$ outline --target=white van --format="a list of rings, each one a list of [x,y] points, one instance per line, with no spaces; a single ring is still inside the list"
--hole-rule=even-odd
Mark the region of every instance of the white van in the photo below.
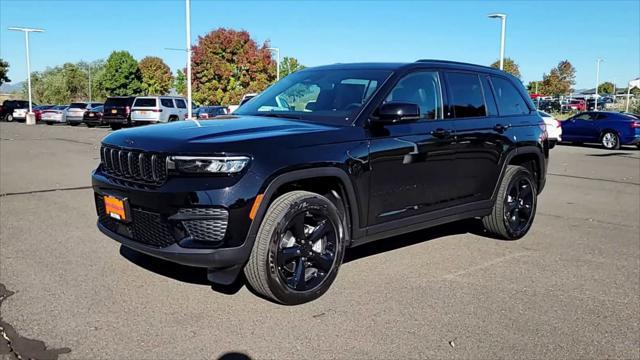
[[[187,102],[185,98],[172,96],[142,96],[136,97],[131,109],[131,119],[132,123],[156,123],[183,120],[187,117]]]

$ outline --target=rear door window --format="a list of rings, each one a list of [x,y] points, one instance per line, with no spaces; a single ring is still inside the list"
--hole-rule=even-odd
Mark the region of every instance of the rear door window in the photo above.
[[[487,116],[486,108],[481,83],[478,75],[469,73],[447,73],[447,82],[450,93],[450,105],[453,111],[453,116],[456,118],[479,117],[483,117]]]
[[[525,101],[513,84],[509,80],[499,77],[492,76],[493,87],[495,91],[500,113],[503,116],[528,114],[530,111]]]
[[[185,101],[181,99],[175,99],[176,105],[177,107],[182,109],[186,109],[187,106],[186,105]]]
[[[174,108],[173,100],[171,99],[162,98],[161,101],[162,106],[172,108]]]
[[[137,107],[156,107],[157,102],[155,98],[137,98],[135,101],[134,106]]]
[[[83,109],[87,107],[87,104],[85,103],[71,103],[69,107],[70,109],[77,108]]]

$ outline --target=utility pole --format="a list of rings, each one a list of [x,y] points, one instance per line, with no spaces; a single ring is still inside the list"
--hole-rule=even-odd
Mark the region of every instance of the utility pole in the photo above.
[[[192,55],[191,46],[191,40],[190,17],[190,0],[185,0],[186,12],[186,41],[187,63],[187,75],[186,73],[187,81],[188,117],[188,119],[192,119],[192,82],[191,59],[191,53]]]
[[[487,16],[490,18],[497,18],[501,19],[501,30],[500,53],[500,60],[499,62],[500,70],[504,70],[504,58],[505,48],[506,26],[506,19],[507,15],[506,14],[498,13],[494,13]]]
[[[274,51],[275,51],[277,55],[277,59],[276,63],[277,67],[276,71],[277,75],[277,81],[281,80],[280,79],[280,49],[278,48],[273,47],[272,49],[270,46],[269,50]]]
[[[25,36],[25,49],[26,55],[27,73],[28,91],[29,107],[29,111],[26,117],[26,125],[35,125],[35,115],[32,109],[32,99],[31,76],[30,63],[29,40],[29,32],[45,32],[41,29],[32,28],[16,27],[11,27],[7,30],[20,31],[24,32]]]
[[[597,111],[598,99],[599,76],[600,68],[600,64],[603,60],[599,58],[598,58],[596,62],[597,67],[596,74],[596,82],[595,93],[594,97],[595,97],[594,107],[594,111]]]

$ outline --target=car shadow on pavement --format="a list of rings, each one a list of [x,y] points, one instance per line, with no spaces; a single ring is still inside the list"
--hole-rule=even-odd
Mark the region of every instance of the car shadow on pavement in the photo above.
[[[474,219],[468,219],[406,234],[376,241],[346,250],[343,265],[371,256],[395,250],[436,239],[448,236],[469,233],[481,236],[487,237],[480,222]],[[233,295],[240,291],[246,284],[246,280],[242,271],[235,282],[229,285],[212,284],[207,278],[207,270],[203,268],[193,267],[178,264],[144,254],[121,245],[120,255],[134,264],[154,273],[182,282],[199,285],[211,286],[212,290],[222,294]],[[250,292],[260,296],[249,287],[247,287]]]

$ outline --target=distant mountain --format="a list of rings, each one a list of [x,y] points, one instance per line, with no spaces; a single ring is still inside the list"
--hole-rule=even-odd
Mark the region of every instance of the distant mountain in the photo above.
[[[17,82],[5,83],[0,86],[0,93],[12,93],[16,91],[20,91],[23,87],[24,81],[20,81],[22,82]]]

